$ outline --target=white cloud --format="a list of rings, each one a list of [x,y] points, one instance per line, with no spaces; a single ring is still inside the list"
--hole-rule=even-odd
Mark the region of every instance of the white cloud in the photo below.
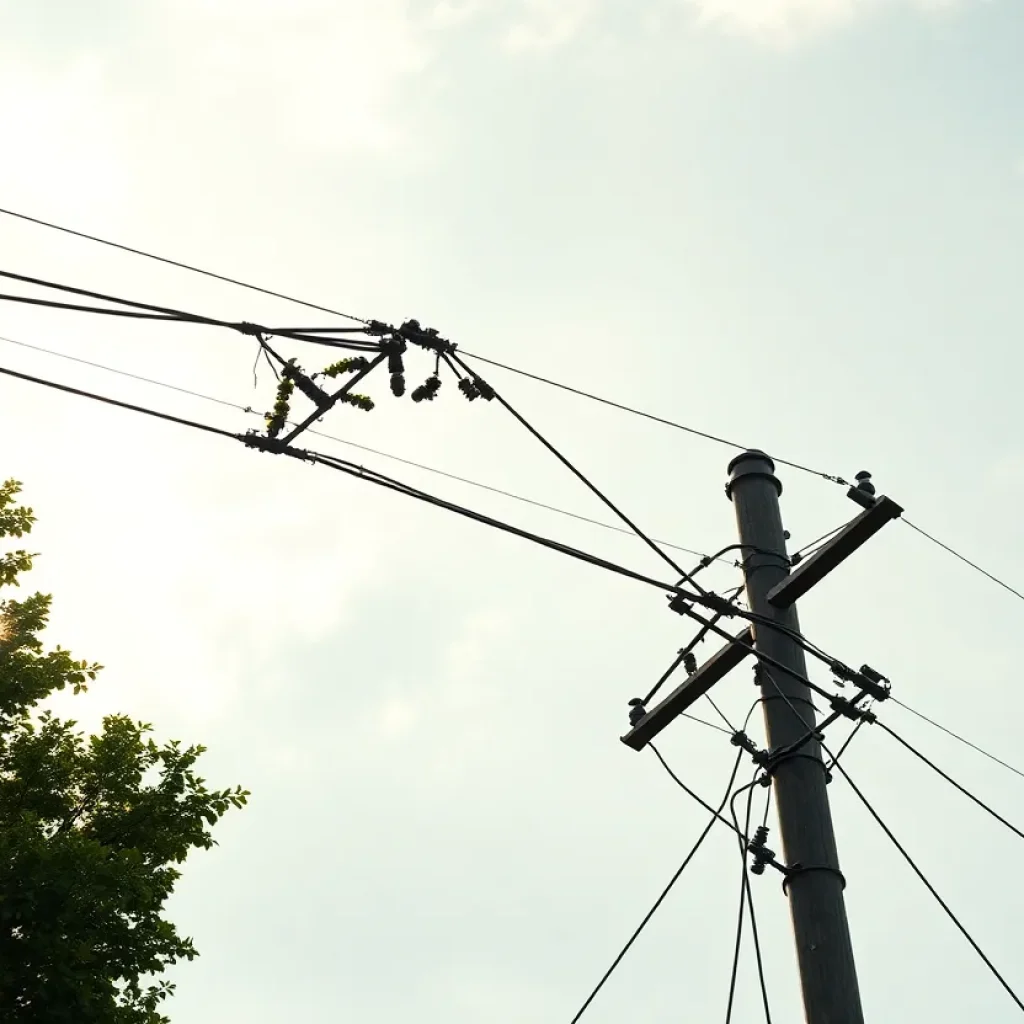
[[[909,5],[925,11],[937,11],[958,6],[963,0],[685,0],[696,12],[700,23],[738,34],[747,35],[778,44],[789,44],[814,34],[839,28],[856,18],[880,7],[896,5]]]
[[[187,66],[181,67],[181,89],[197,98],[197,110],[218,111],[221,118],[243,117],[275,130],[267,145],[301,144],[306,150],[335,150],[352,148],[393,149],[403,141],[402,125],[395,111],[397,91],[405,81],[427,68],[431,56],[404,3],[393,0],[375,0],[374,4],[307,0],[286,4],[266,0],[244,5],[231,0],[189,0],[164,4],[161,15],[171,35],[183,41],[179,51],[188,53]]]
[[[523,13],[506,33],[506,46],[513,51],[547,50],[563,45],[578,35],[596,12],[597,0],[522,0]]]

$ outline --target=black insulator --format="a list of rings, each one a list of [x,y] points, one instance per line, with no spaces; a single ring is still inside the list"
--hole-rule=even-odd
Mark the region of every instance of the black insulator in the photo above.
[[[441,385],[440,379],[436,375],[429,378],[425,383],[414,390],[411,397],[414,402],[431,401],[436,397]]]
[[[481,396],[473,381],[468,378],[461,378],[458,384],[459,389],[470,402]]]
[[[691,652],[687,652],[683,657],[683,666],[688,675],[692,675],[696,673],[697,669],[697,663],[695,655]]]
[[[401,351],[391,351],[388,356],[388,369],[391,374],[402,374],[404,371],[404,365]]]
[[[396,397],[400,397],[405,394],[406,386],[405,379],[403,374],[399,372],[391,374],[390,383],[392,392]]]
[[[629,701],[630,710],[629,715],[630,725],[635,726],[646,716],[647,712],[644,706],[643,700],[639,698],[634,698]]]
[[[861,471],[856,474],[857,487],[861,490],[872,495],[876,494],[876,489],[871,480],[872,473],[865,471]]]
[[[761,825],[756,829],[754,838],[752,841],[751,845],[755,847],[764,847],[768,837],[769,832],[768,827]]]

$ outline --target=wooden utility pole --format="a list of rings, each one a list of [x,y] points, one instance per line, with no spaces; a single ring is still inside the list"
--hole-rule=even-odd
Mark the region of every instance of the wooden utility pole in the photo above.
[[[794,751],[777,757],[771,768],[784,860],[789,870],[785,880],[793,924],[807,1024],[863,1024],[863,1016],[843,892],[846,883],[840,871],[826,784],[826,772],[818,740],[805,738],[816,731],[816,716],[808,685],[804,651],[792,633],[800,634],[795,604],[779,609],[770,603],[767,596],[790,573],[779,501],[782,487],[770,458],[758,452],[745,452],[730,463],[727,493],[735,505],[749,610],[783,627],[779,630],[760,623],[754,625],[754,650],[793,670],[795,676],[761,662],[758,671],[769,751]]]
[[[826,786],[827,778],[818,731],[843,716],[857,720],[869,714],[859,703],[867,697],[883,701],[888,695],[888,682],[866,664],[858,672],[838,661],[827,659],[833,675],[859,690],[853,700],[843,700],[809,680],[795,602],[889,522],[901,515],[904,509],[886,496],[876,496],[868,473],[860,473],[847,495],[864,509],[819,550],[799,563],[787,555],[779,502],[782,489],[773,461],[763,452],[752,449],[731,461],[726,493],[733,502],[738,523],[748,603],[747,628],[730,634],[697,613],[683,594],[673,598],[669,606],[706,624],[730,642],[689,675],[670,695],[650,709],[637,700],[631,714],[632,728],[621,740],[637,752],[747,658],[755,655],[767,732],[768,749],[758,752],[741,732],[732,741],[751,750],[774,786],[784,862],[770,861],[785,874],[784,886],[790,905],[807,1024],[864,1024],[844,897],[845,880],[840,870]],[[811,689],[830,704],[832,715],[817,723]],[[748,849],[757,856],[755,845],[746,836]]]

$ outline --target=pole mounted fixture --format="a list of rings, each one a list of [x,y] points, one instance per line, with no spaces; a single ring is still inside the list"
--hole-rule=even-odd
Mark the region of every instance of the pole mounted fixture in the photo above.
[[[748,605],[754,622],[700,667],[687,663],[687,678],[657,705],[647,711],[640,699],[631,702],[630,729],[621,741],[637,752],[751,654],[758,655],[757,681],[761,689],[768,744],[760,762],[774,786],[787,879],[785,891],[790,903],[807,1024],[864,1024],[844,899],[845,879],[840,870],[826,787],[828,776],[822,756],[820,730],[840,717],[858,718],[871,714],[856,705],[867,696],[880,700],[889,696],[889,681],[866,664],[859,672],[837,662],[830,666],[838,681],[852,682],[860,692],[852,701],[832,699],[833,713],[818,726],[811,695],[821,688],[809,683],[795,602],[853,554],[889,522],[902,516],[903,508],[889,498],[877,495],[869,472],[858,473],[847,495],[864,509],[821,548],[794,568],[787,553],[779,500],[783,490],[772,459],[760,450],[749,450],[731,460],[726,491],[736,510]],[[674,597],[669,606],[684,614],[689,606],[684,600]],[[757,844],[757,836],[750,848],[756,858]]]

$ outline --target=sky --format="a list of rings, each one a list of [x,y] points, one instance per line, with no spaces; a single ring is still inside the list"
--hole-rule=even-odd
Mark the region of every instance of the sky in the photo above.
[[[181,0],[0,3],[0,205],[366,318],[419,320],[471,351],[848,480],[862,468],[921,526],[1019,588],[1024,578],[1019,519],[1024,461],[1017,407],[1024,297],[1017,284],[1024,247],[1024,9],[1014,0],[374,0]],[[88,728],[115,710],[155,724],[157,736],[207,744],[205,778],[252,789],[251,805],[217,826],[218,847],[191,858],[168,911],[202,956],[175,972],[174,1022],[569,1022],[707,822],[651,755],[623,747],[628,700],[647,691],[693,632],[652,589],[343,476],[6,378],[1,476],[19,478],[37,515],[35,585],[56,595],[49,640],[108,667],[89,694],[59,705]],[[846,662],[882,670],[900,700],[1014,763],[1019,749],[1021,602],[896,522],[800,602],[803,631]],[[341,443],[351,442],[603,521],[612,515],[495,403],[465,403],[449,382],[433,405],[396,402],[376,383],[377,410],[335,409],[309,444],[662,579],[672,572],[637,540]],[[829,787],[866,1019],[1009,1022],[1019,1012],[839,778]],[[192,325],[138,323],[2,304],[0,365],[242,432],[258,417],[38,350],[84,359],[260,411],[274,400],[268,370],[254,375],[252,338]],[[722,490],[733,449],[490,368],[501,394],[656,538],[706,553],[735,541],[735,515]],[[1016,840],[879,731],[864,727],[843,756],[849,772],[1012,986],[1024,989]],[[586,1023],[724,1019],[741,879],[735,842],[718,827],[585,1016]],[[0,215],[1,268],[230,320],[331,327],[340,319]],[[890,703],[879,716],[1005,815],[1019,818],[1022,780]],[[798,1019],[801,1004],[785,897],[771,874],[753,879],[774,1020]],[[669,765],[709,802],[722,798],[735,750],[721,731],[680,719],[659,742]],[[780,463],[784,520],[798,548],[858,513],[842,487]],[[756,695],[747,665],[715,687],[725,716],[741,723]],[[734,1020],[763,1019],[748,937]],[[735,568],[719,564],[704,576],[718,590],[739,582]],[[310,371],[321,354],[293,349]]]

